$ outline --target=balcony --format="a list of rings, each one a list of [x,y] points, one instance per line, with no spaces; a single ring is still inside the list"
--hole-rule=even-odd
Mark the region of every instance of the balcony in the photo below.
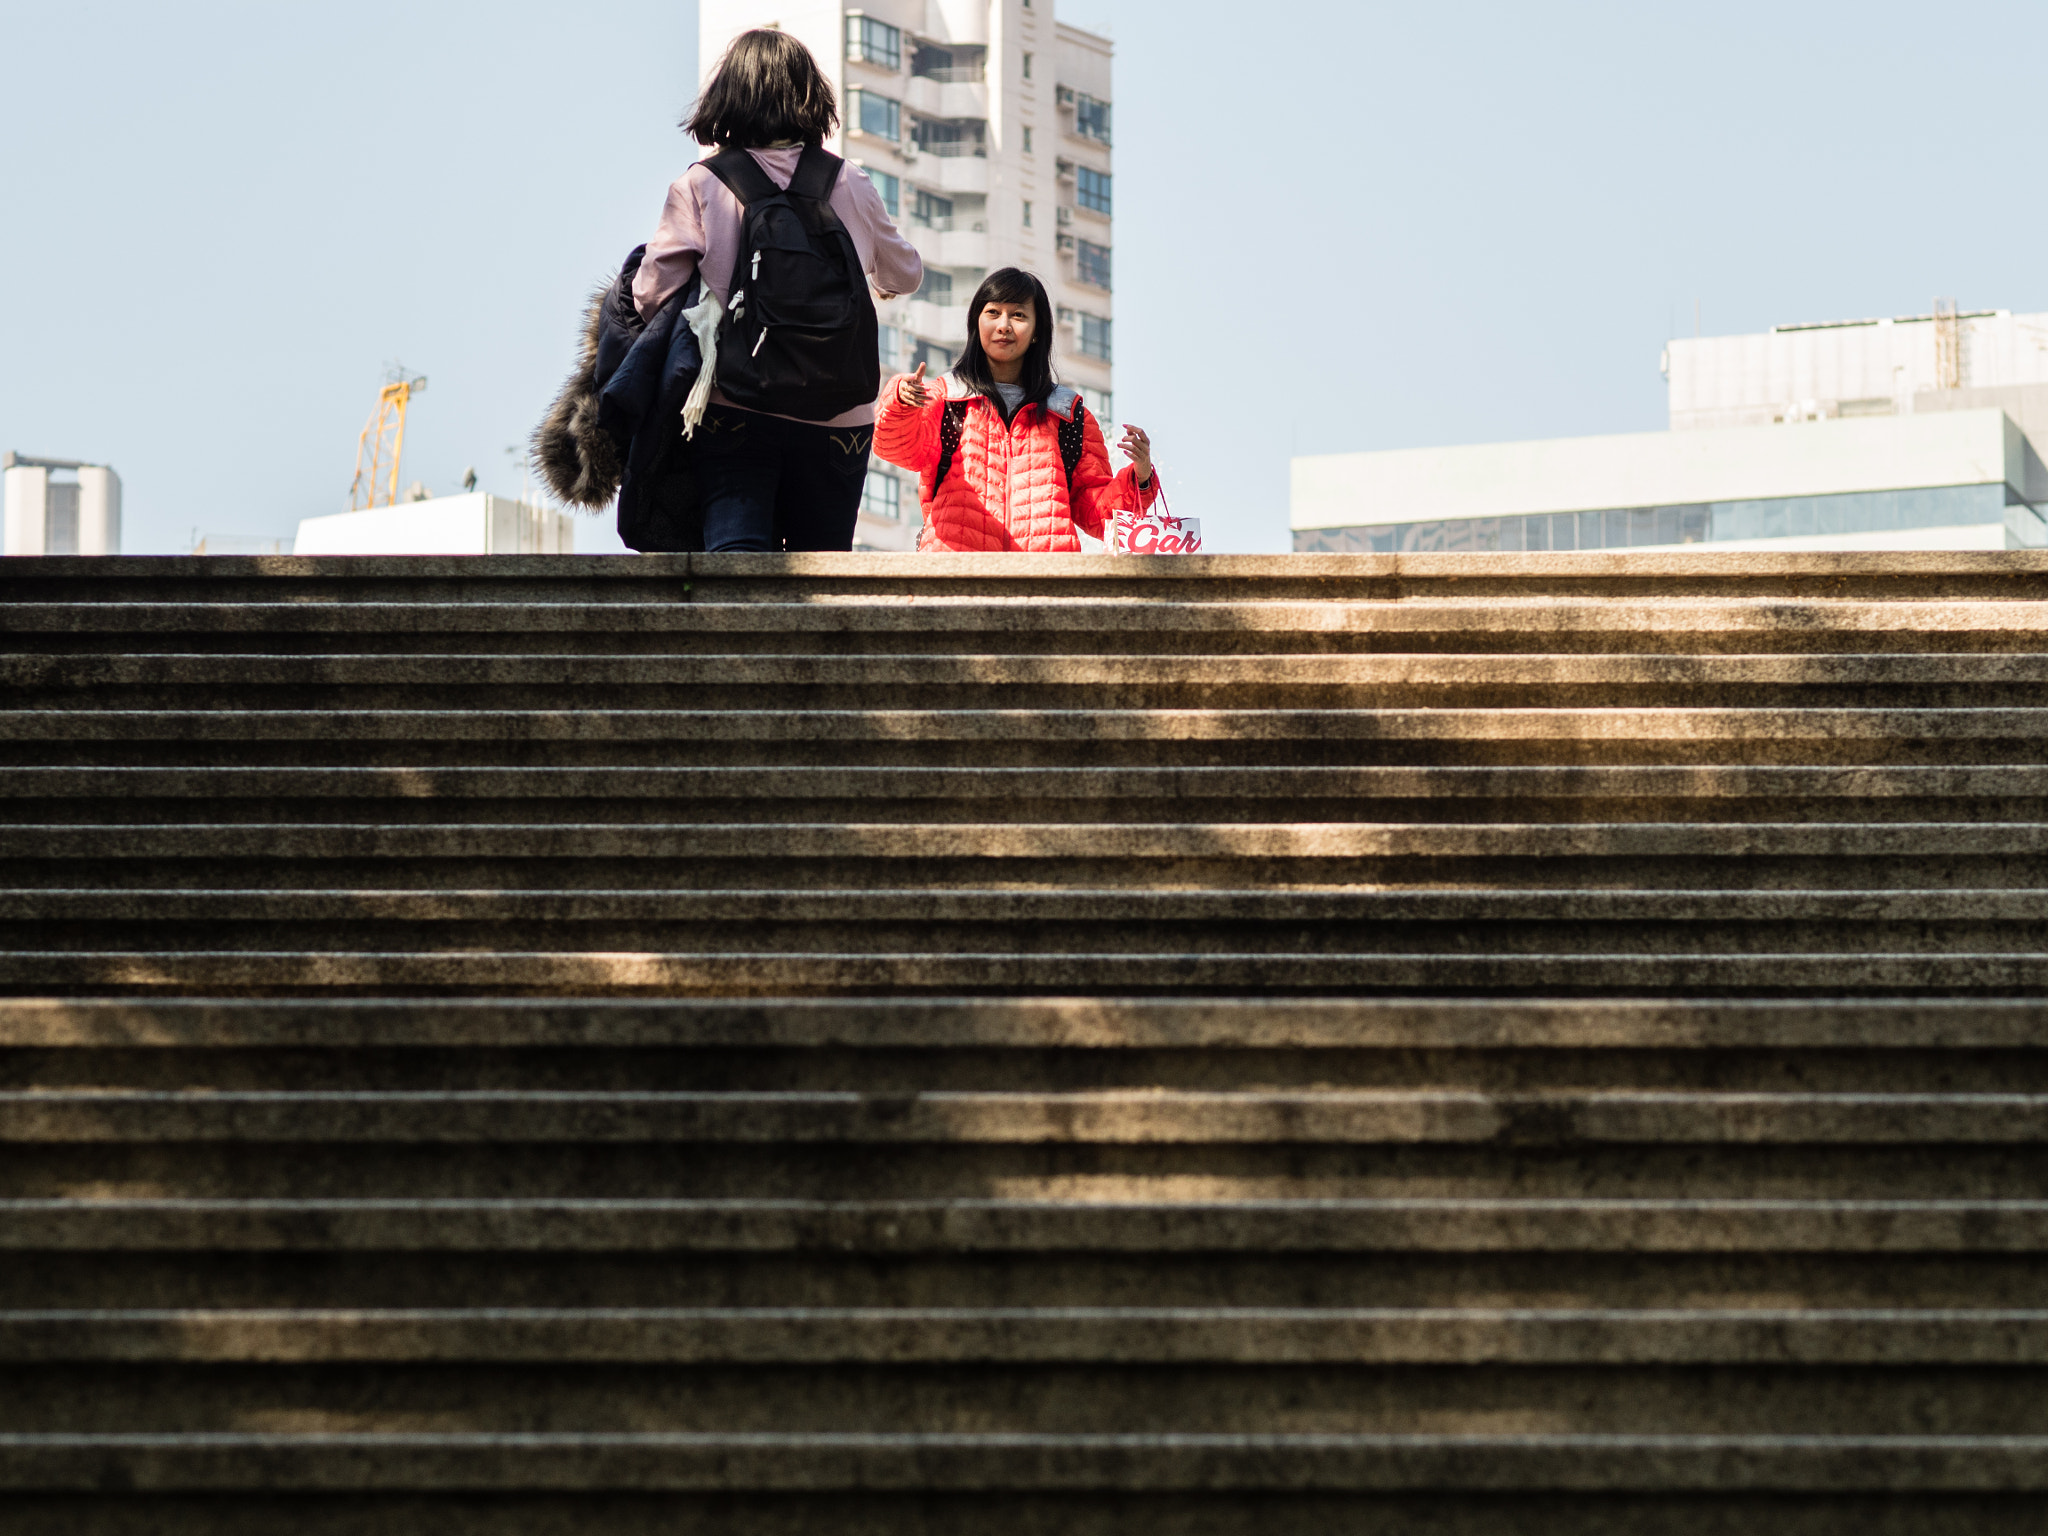
[[[966,301],[972,293],[959,293],[959,303],[951,305],[938,305],[925,300],[913,299],[904,305],[904,327],[916,336],[937,341],[956,351],[964,345],[966,334]]]
[[[906,82],[903,99],[907,108],[930,117],[950,119],[986,119],[989,115],[989,97],[986,82],[978,78],[958,81],[939,80],[924,76],[914,76]]]
[[[984,224],[969,228],[963,220],[956,229],[954,220],[936,220],[927,226],[907,219],[901,227],[928,267],[985,269],[989,266],[989,240]]]
[[[906,144],[905,153],[915,167],[915,177],[918,183],[933,191],[948,195],[978,195],[986,198],[990,186],[989,163],[986,157],[971,153],[973,146],[958,146],[971,151],[963,154],[938,154],[916,150]],[[938,146],[944,149],[951,149],[957,146]]]

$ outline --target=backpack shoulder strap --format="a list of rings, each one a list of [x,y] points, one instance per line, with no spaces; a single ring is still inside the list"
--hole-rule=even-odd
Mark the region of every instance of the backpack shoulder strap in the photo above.
[[[703,162],[708,170],[722,182],[744,206],[760,200],[778,195],[781,191],[748,152],[742,149],[726,148]]]
[[[1060,451],[1070,495],[1073,475],[1085,449],[1085,407],[1077,403],[1070,419],[1061,421],[1057,430]]]
[[[787,190],[791,195],[820,203],[828,202],[837,184],[843,160],[818,146],[812,145],[804,148]]]
[[[933,493],[943,482],[954,461],[964,433],[964,421],[969,402],[965,400],[947,401],[940,423],[940,437],[941,453],[933,481]]]

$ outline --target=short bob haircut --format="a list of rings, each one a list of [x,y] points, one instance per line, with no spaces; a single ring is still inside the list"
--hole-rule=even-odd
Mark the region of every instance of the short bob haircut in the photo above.
[[[839,117],[833,89],[810,52],[800,40],[777,29],[747,30],[732,41],[682,126],[700,145],[746,149],[788,142],[818,147],[837,128]]]
[[[965,351],[953,369],[962,382],[1000,404],[991,368],[979,336],[979,316],[990,303],[1031,303],[1036,314],[1032,338],[1024,358],[1019,381],[1024,391],[1024,404],[1044,404],[1056,382],[1051,360],[1055,318],[1044,284],[1034,275],[1020,268],[1008,267],[991,272],[976,291],[969,306]]]

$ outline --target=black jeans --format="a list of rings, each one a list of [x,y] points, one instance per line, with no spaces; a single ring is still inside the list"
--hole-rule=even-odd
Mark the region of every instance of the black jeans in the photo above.
[[[703,506],[706,551],[811,551],[851,549],[870,454],[873,427],[831,428],[713,404],[696,434],[693,446]]]

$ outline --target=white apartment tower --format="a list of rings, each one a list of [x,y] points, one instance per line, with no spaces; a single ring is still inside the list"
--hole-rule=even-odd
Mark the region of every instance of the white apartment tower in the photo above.
[[[1063,379],[1080,389],[1105,428],[1112,419],[1112,46],[1108,39],[1057,22],[1053,0],[771,0],[700,0],[700,60],[707,76],[733,36],[749,28],[774,25],[802,39],[828,71],[842,107],[843,129],[832,150],[864,168],[926,263],[923,289],[879,306],[884,373],[928,363],[932,375],[948,368],[965,343],[968,299],[989,270],[1018,265],[1042,277],[1056,310],[1055,361]],[[915,482],[877,459],[871,471],[856,538],[863,548],[906,549],[914,545],[919,523]]]
[[[0,456],[0,481],[4,481],[4,538],[0,538],[0,549],[7,556],[119,554],[121,538],[121,481],[110,467],[69,460],[27,457],[10,451]]]

